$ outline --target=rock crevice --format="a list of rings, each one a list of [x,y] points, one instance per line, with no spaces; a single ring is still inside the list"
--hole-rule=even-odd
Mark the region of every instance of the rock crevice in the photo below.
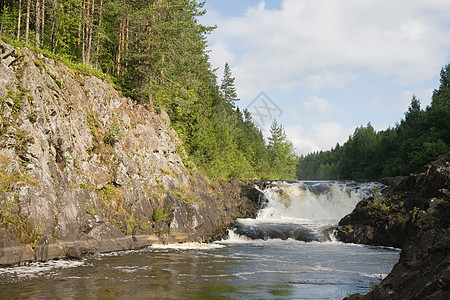
[[[340,239],[347,242],[397,247],[402,249],[399,262],[394,266],[392,272],[366,296],[356,295],[351,296],[347,299],[450,299],[450,293],[450,152],[445,155],[440,156],[436,161],[426,166],[418,172],[410,175],[380,195],[361,201],[352,213],[340,221],[337,234]]]
[[[195,241],[210,241],[223,235],[224,229],[232,223],[234,218],[255,214],[256,210],[252,197],[254,192],[248,184],[237,181],[208,182],[196,170],[188,170],[183,163],[182,143],[170,126],[169,116],[163,111],[156,112],[151,106],[138,104],[121,94],[107,81],[80,73],[59,62],[24,48],[15,48],[0,41],[0,113],[0,265],[63,257],[78,257],[87,253],[141,248],[156,243],[165,243]]]

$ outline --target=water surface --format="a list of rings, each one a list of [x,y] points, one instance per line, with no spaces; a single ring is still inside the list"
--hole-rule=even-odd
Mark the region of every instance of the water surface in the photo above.
[[[0,270],[0,299],[26,298],[41,299],[341,299],[352,293],[365,293],[370,290],[371,284],[387,274],[398,260],[398,250],[385,248],[333,243],[308,243],[290,240],[271,240],[256,242],[252,241],[206,247],[149,249],[144,251],[129,251],[98,255],[78,261],[58,261],[47,263],[36,263],[29,266]]]
[[[388,274],[399,258],[399,250],[395,249],[338,243],[333,239],[332,230],[340,218],[351,211],[362,198],[370,195],[374,185],[369,183],[359,184],[352,182],[278,182],[271,185],[263,191],[266,201],[264,208],[260,210],[256,219],[239,219],[228,240],[209,245],[195,244],[160,246],[140,251],[131,251],[100,254],[77,261],[55,261],[44,263],[34,263],[27,266],[0,269],[0,299],[219,299],[342,299],[351,293],[367,293],[372,285]]]

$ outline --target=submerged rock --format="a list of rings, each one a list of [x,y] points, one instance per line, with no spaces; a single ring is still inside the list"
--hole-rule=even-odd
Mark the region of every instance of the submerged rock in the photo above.
[[[366,296],[352,295],[347,299],[450,299],[450,152],[445,155],[440,156],[436,161],[426,166],[421,170],[405,178],[382,195],[378,195],[360,202],[352,213],[343,218],[340,222],[337,235],[339,239],[348,242],[397,247],[402,249],[399,262],[394,266],[391,273]]]
[[[236,217],[254,217],[258,200],[258,191],[247,184],[237,180],[214,183],[204,179],[198,172],[186,168],[180,139],[170,127],[169,116],[163,111],[155,111],[151,106],[138,104],[119,93],[108,81],[70,69],[59,62],[24,48],[15,48],[0,41],[0,112],[0,265],[64,257],[78,258],[87,253],[141,248],[156,243],[199,241],[210,241],[223,235]],[[5,60],[15,52],[16,61]]]
[[[237,221],[233,227],[233,231],[237,234],[245,236],[248,238],[255,240],[260,239],[258,240],[279,239],[284,240],[291,239],[308,242],[315,241],[322,241],[326,240],[325,236],[320,232],[315,231],[308,227],[297,224],[275,224],[271,223],[263,224],[244,224]]]

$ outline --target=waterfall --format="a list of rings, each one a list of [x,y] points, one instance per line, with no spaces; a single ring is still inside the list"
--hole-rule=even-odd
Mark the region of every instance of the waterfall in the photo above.
[[[357,183],[353,181],[327,181],[323,182],[269,182],[262,192],[265,197],[265,202],[259,212],[256,219],[238,219],[233,228],[233,238],[237,235],[252,239],[266,240],[271,239],[292,239],[306,241],[328,241],[333,240],[333,232],[340,219],[352,211],[359,201],[372,195],[374,188],[382,186],[377,183]]]

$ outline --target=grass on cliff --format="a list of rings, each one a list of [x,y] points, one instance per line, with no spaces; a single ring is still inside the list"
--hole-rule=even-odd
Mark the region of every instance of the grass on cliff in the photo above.
[[[167,221],[170,219],[169,213],[168,209],[158,208],[157,208],[154,210],[153,219],[155,222],[160,220]]]
[[[39,184],[33,179],[25,174],[16,173],[8,172],[5,167],[9,164],[10,159],[4,155],[0,153],[0,194],[7,192],[12,192],[13,185],[19,182],[23,182],[32,186],[36,186]]]
[[[59,55],[47,50],[43,49],[37,48],[30,44],[26,45],[24,41],[19,41],[13,38],[11,38],[4,36],[6,37],[2,37],[3,41],[17,48],[25,47],[31,50],[36,53],[39,53],[47,57],[63,63],[68,67],[77,71],[85,75],[98,77],[99,78],[105,80],[113,85],[116,89],[120,90],[120,87],[116,83],[113,77],[109,75],[104,73],[100,70],[94,68],[90,66],[79,63],[74,62],[72,57],[65,55]]]

